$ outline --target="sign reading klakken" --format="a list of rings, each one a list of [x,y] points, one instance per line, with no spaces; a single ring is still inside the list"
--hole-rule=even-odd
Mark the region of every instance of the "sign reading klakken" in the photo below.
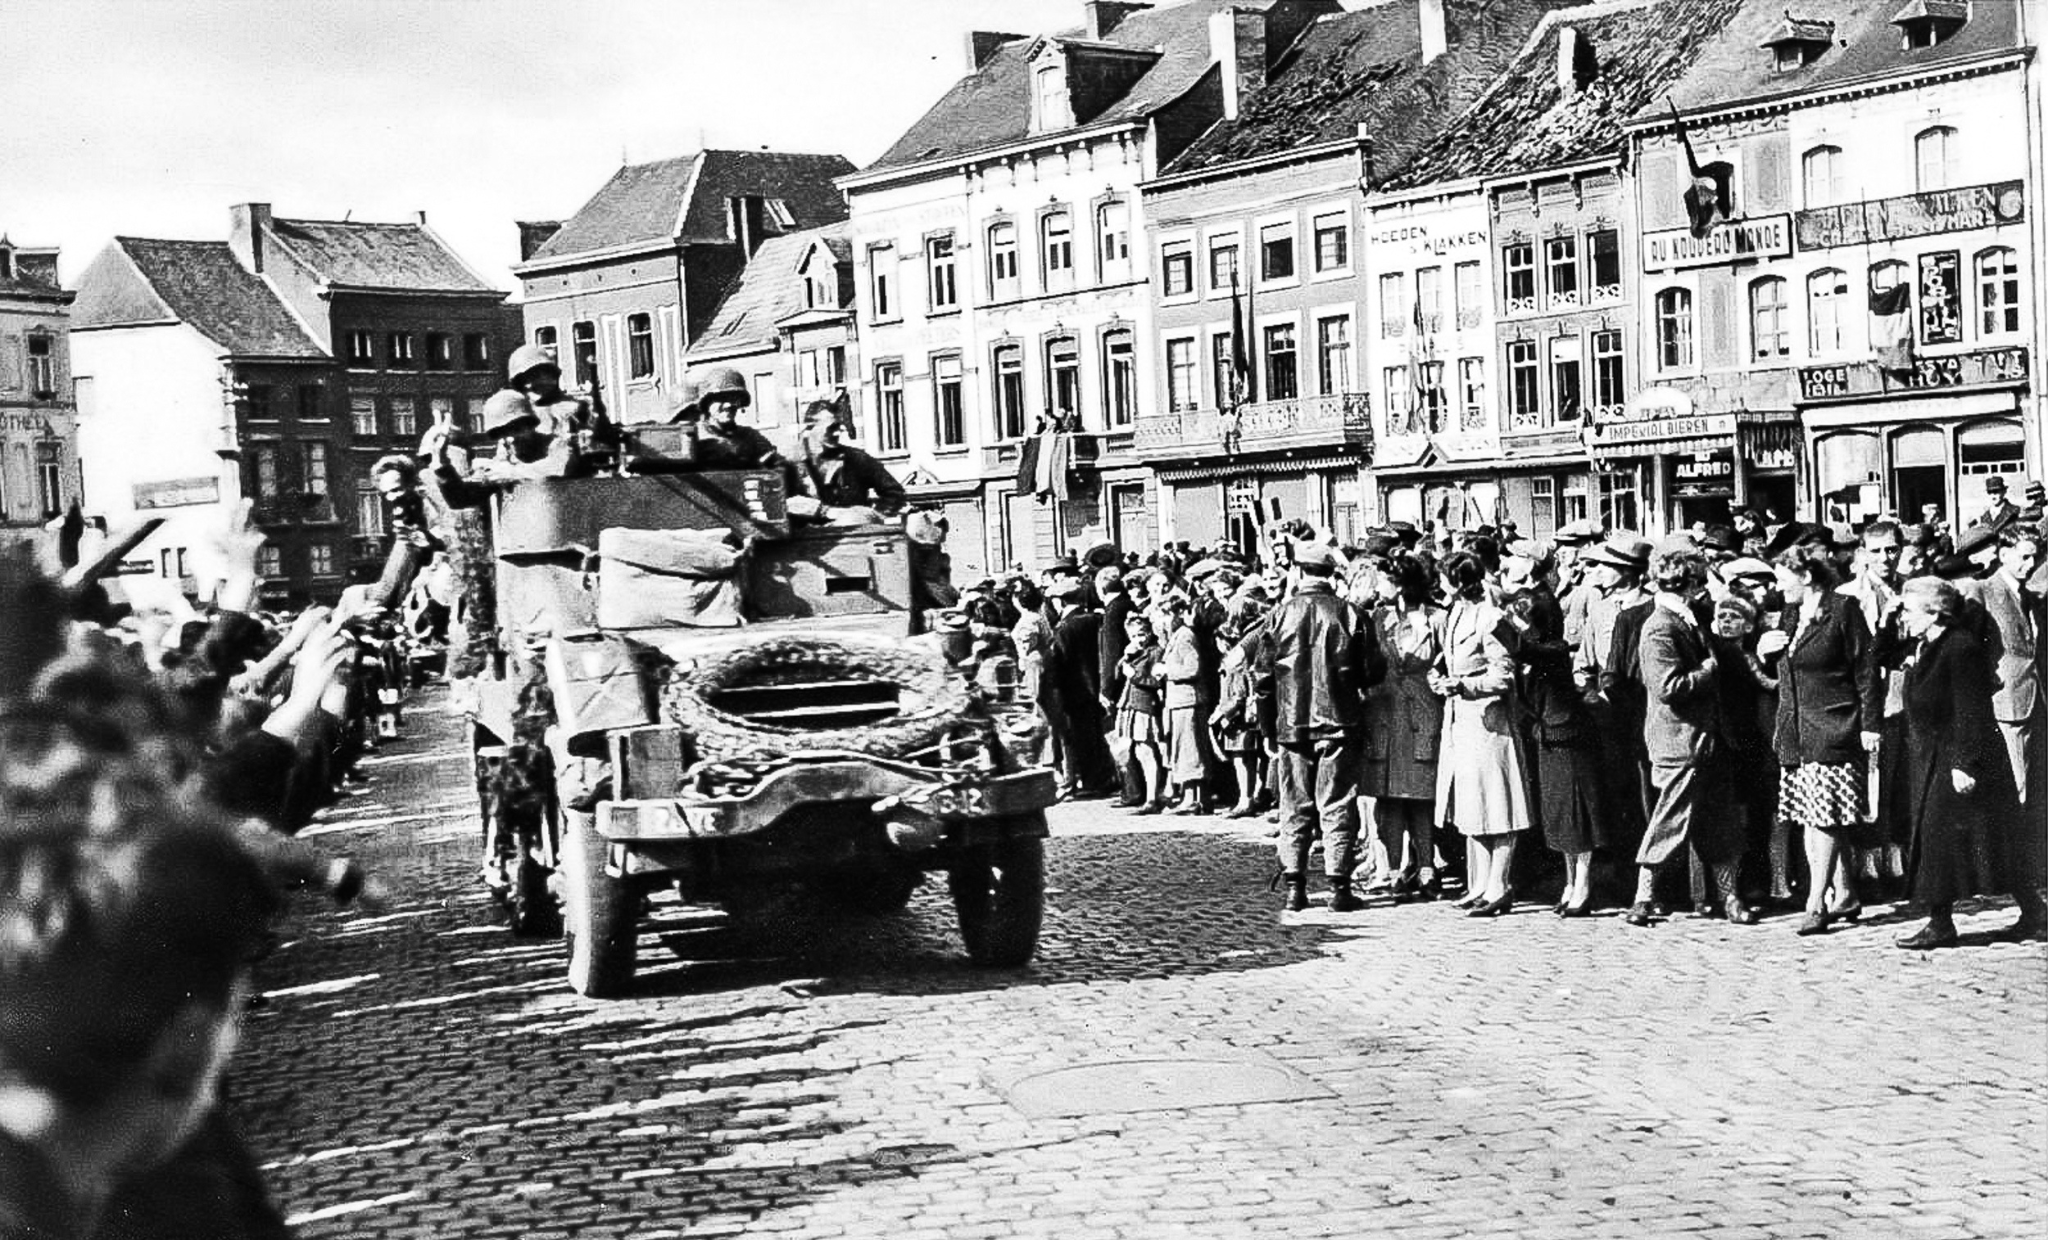
[[[1715,223],[1703,237],[1683,228],[1646,232],[1642,239],[1645,271],[1677,269],[1712,265],[1736,260],[1785,257],[1791,253],[1791,220],[1787,214]]]

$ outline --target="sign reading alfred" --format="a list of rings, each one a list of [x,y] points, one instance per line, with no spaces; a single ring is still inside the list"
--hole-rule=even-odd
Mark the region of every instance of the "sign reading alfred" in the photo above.
[[[2004,182],[1803,210],[1795,216],[1796,239],[1801,250],[1865,244],[1872,241],[1895,240],[2017,223],[2024,219],[2024,192],[2021,180]]]
[[[1677,269],[1713,265],[1737,260],[1785,257],[1791,253],[1790,216],[1781,215],[1717,222],[1702,236],[1684,228],[1646,232],[1642,239],[1645,270]]]

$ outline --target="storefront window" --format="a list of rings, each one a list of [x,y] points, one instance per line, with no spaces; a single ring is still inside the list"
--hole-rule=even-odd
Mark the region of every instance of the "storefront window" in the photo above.
[[[1850,505],[1865,502],[1866,496],[1874,500],[1875,485],[1881,470],[1881,446],[1875,431],[1849,430],[1834,433],[1818,439],[1815,445],[1816,463],[1815,481],[1825,520],[1846,520]]]
[[[1962,428],[1957,437],[1957,461],[1958,485],[1956,526],[1960,528],[1979,518],[1990,506],[1983,484],[1993,475],[2002,475],[2012,493],[2023,490],[2025,471],[2025,434],[2017,421],[2000,420],[1973,424]]]
[[[1624,466],[1597,474],[1599,486],[1600,519],[1612,530],[1642,530],[1639,496],[1639,469],[1634,466]]]

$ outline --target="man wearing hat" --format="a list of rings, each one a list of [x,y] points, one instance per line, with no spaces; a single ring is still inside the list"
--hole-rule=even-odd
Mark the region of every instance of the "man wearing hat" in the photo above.
[[[1584,692],[1605,754],[1606,804],[1615,821],[1610,837],[1627,847],[1640,833],[1647,810],[1648,761],[1643,742],[1644,694],[1637,668],[1637,639],[1652,602],[1642,584],[1650,556],[1650,543],[1629,532],[1619,530],[1584,552],[1588,582],[1598,596],[1590,609],[1575,659],[1575,678]]]
[[[1105,736],[1099,672],[1099,641],[1101,614],[1086,607],[1087,587],[1074,572],[1056,575],[1044,589],[1054,615],[1046,660],[1046,675],[1052,682],[1060,705],[1049,718],[1059,755],[1061,796],[1070,797],[1101,791],[1112,778],[1112,760]]]
[[[2020,509],[2008,498],[2006,481],[2001,474],[1991,474],[1985,479],[1984,488],[1989,504],[1976,523],[1994,528],[1998,528],[2019,519]]]
[[[1352,893],[1350,876],[1357,860],[1359,780],[1367,690],[1382,679],[1387,668],[1372,624],[1363,609],[1339,597],[1333,585],[1338,561],[1331,547],[1313,541],[1294,546],[1295,589],[1270,618],[1255,655],[1254,687],[1262,733],[1270,739],[1280,797],[1279,861],[1287,889],[1285,908],[1295,912],[1307,908],[1307,869],[1318,826],[1324,838],[1324,861],[1333,912],[1349,912],[1364,906]]]
[[[1589,609],[1596,596],[1585,580],[1586,568],[1582,558],[1585,550],[1604,536],[1604,532],[1597,522],[1581,519],[1566,524],[1553,534],[1558,601],[1563,614],[1563,636],[1568,645],[1576,649],[1584,630]]]

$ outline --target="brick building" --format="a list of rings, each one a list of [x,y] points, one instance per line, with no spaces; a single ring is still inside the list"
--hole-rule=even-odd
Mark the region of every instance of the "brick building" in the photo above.
[[[624,167],[560,227],[521,225],[522,261],[512,269],[521,281],[524,337],[557,353],[570,384],[599,382],[612,415],[626,422],[660,418],[685,367],[685,351],[699,340],[723,295],[765,240],[843,221],[847,211],[832,179],[854,169],[850,161],[835,155],[709,150],[683,157]]]
[[[0,233],[0,546],[42,539],[42,526],[80,496],[76,418],[68,326],[75,294],[60,287],[57,249],[20,247]]]
[[[267,203],[238,205],[231,210],[229,245],[240,265],[276,292],[339,369],[324,412],[327,422],[298,426],[300,473],[295,479],[281,443],[282,493],[266,490],[267,433],[250,445],[244,456],[245,481],[260,507],[281,521],[293,521],[291,487],[316,482],[308,453],[316,439],[329,445],[324,503],[296,522],[318,528],[299,537],[314,565],[330,564],[343,576],[373,572],[383,556],[383,511],[367,473],[380,454],[415,451],[422,432],[438,418],[466,426],[472,412],[504,384],[503,363],[518,340],[518,312],[429,228],[424,215],[403,224],[275,218]]]
[[[188,550],[245,495],[269,541],[264,553],[270,601],[335,599],[352,574],[372,573],[383,554],[383,513],[367,474],[377,455],[416,449],[421,432],[438,416],[462,423],[502,382],[502,361],[517,332],[501,291],[492,289],[421,222],[398,224],[280,219],[263,203],[234,207],[228,240],[219,242],[116,238],[81,277],[76,325],[84,450],[92,482],[91,510],[117,523],[142,512],[165,516],[168,523],[137,553],[155,555],[159,574],[189,585]]]

